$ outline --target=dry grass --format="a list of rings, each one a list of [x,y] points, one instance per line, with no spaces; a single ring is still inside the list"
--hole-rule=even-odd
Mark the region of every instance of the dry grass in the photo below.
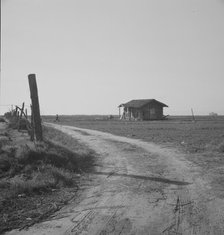
[[[61,132],[60,131],[50,127],[43,126],[43,130],[45,141],[46,141],[58,146],[58,147],[62,147],[74,152],[77,155],[82,157],[87,155],[91,155],[96,154],[91,150],[86,146],[87,145],[82,144],[73,138]]]
[[[53,129],[44,128],[45,141],[42,143],[31,143],[26,141],[22,144],[20,139],[17,144],[12,141],[6,141],[0,145],[0,229],[0,233],[5,231],[25,225],[29,222],[25,220],[29,213],[33,223],[38,217],[42,218],[48,216],[56,210],[50,206],[52,203],[61,205],[69,199],[77,191],[79,183],[81,179],[81,173],[90,171],[93,166],[94,160],[94,153],[69,137]],[[32,212],[29,210],[32,204]],[[70,144],[73,148],[68,148]],[[23,206],[20,204],[26,202]],[[12,139],[18,140],[16,137]],[[40,216],[39,212],[42,211]]]
[[[28,146],[27,144],[16,149],[11,149],[11,153],[7,155],[7,154],[0,155],[0,162],[5,164],[1,166],[2,176],[7,177],[9,179],[0,181],[0,188],[8,188],[8,194],[7,198],[19,194],[24,193],[29,194],[48,190],[60,186],[73,186],[78,174],[84,171],[88,171],[92,167],[93,159],[93,155],[80,155],[65,148],[53,145],[53,144],[51,142]]]
[[[69,187],[74,186],[77,182],[76,183],[77,177],[76,178],[75,175],[70,172],[63,169],[57,168],[53,166],[49,165],[44,165],[38,170],[40,171],[35,171],[28,175],[25,174],[17,175],[7,180],[2,181],[0,184],[0,188],[3,188],[8,189],[8,194],[7,192],[6,198],[10,198],[15,197],[22,194],[31,195],[35,193],[42,193],[48,191],[53,188],[64,187]]]

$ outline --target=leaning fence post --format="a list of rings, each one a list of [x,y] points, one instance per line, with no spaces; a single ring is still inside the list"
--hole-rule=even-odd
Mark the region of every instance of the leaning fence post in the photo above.
[[[37,141],[41,141],[43,140],[42,131],[41,121],[39,105],[38,92],[36,80],[36,75],[34,74],[29,74],[28,76],[30,91],[31,98],[32,104],[32,110],[34,126],[34,131],[36,138]]]

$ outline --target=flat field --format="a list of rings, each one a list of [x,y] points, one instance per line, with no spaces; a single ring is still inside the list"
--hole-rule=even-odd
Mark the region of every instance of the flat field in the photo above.
[[[185,151],[192,153],[203,152],[209,150],[215,150],[219,152],[224,152],[224,116],[213,117],[209,116],[196,116],[196,121],[192,123],[192,118],[189,116],[177,116],[171,117],[167,120],[159,121],[124,121],[118,120],[116,116],[114,119],[110,120],[105,116],[78,116],[60,116],[58,124],[73,126],[107,132],[117,135],[140,139],[156,143],[180,148]],[[55,122],[55,116],[44,116],[42,120],[49,122]]]

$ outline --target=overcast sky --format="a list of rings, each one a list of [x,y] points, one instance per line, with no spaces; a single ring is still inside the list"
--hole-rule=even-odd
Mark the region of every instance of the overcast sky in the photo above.
[[[170,107],[165,109],[165,114],[189,114],[192,107],[196,114],[206,114],[213,112],[224,115],[224,0],[2,0],[2,52],[1,95],[1,112],[9,110],[9,106],[2,105],[20,104],[24,101],[29,105],[30,99],[27,75],[36,72],[39,91],[41,114],[118,114],[117,106],[132,99],[153,98],[165,103]]]

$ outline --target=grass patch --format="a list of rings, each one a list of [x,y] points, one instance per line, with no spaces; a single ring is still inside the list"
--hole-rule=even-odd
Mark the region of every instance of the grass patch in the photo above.
[[[93,166],[94,159],[93,152],[86,153],[81,155],[61,146],[58,146],[49,141],[44,143],[35,145],[23,145],[16,148],[12,148],[8,154],[5,153],[0,156],[1,170],[3,181],[0,181],[0,188],[9,188],[8,197],[23,193],[30,194],[42,191],[47,191],[51,188],[54,188],[59,186],[66,187],[74,186],[75,179],[77,179],[77,174],[84,172],[88,172]],[[7,181],[3,178],[8,177]]]
[[[16,228],[30,224],[37,220],[37,222],[48,216],[67,202],[69,198],[74,197],[81,179],[82,173],[90,171],[94,166],[94,152],[88,149],[80,143],[58,131],[44,127],[44,135],[45,139],[43,143],[34,143],[27,141],[21,142],[24,134],[23,132],[19,138],[13,138],[13,141],[6,141],[0,145],[1,149],[0,154],[0,233]],[[27,217],[31,218],[27,222]],[[16,139],[19,143],[15,143]],[[30,211],[32,207],[32,212]]]
[[[91,150],[84,144],[79,144],[81,143],[70,136],[64,133],[51,127],[49,127],[43,126],[43,133],[45,141],[52,144],[57,146],[60,147],[60,146],[69,150],[73,152],[82,157],[88,155],[94,155],[95,153]]]
[[[77,175],[75,175],[70,172],[63,169],[57,168],[51,165],[42,165],[41,168],[40,167],[38,171],[32,171],[32,173],[28,175],[29,174],[23,174],[17,175],[7,180],[5,180],[1,183],[0,184],[0,188],[3,188],[8,189],[8,194],[7,192],[6,198],[10,198],[15,197],[22,194],[28,195],[37,194],[42,194],[42,193],[51,191],[52,188],[71,187],[75,185],[77,185]]]

